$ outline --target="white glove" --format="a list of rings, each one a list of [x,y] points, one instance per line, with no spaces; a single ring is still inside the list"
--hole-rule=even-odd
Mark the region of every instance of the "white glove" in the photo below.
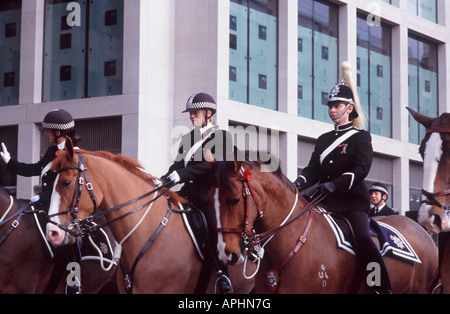
[[[30,201],[33,203],[35,203],[39,201],[40,199],[40,195],[38,194],[36,195],[34,195],[31,199]]]
[[[180,182],[180,178],[178,173],[175,171],[173,171],[168,177],[169,180],[175,182],[173,183],[178,183]]]
[[[2,159],[3,159],[6,164],[8,164],[11,158],[11,157],[4,143],[2,141],[1,147],[2,145],[2,152],[0,152],[0,155]]]
[[[154,180],[153,178],[153,181],[156,187],[158,188],[163,185],[163,182],[160,180],[155,178]]]

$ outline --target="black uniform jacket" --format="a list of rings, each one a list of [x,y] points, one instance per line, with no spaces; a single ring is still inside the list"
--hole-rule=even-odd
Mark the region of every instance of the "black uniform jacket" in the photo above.
[[[36,176],[40,176],[44,168],[58,156],[56,154],[59,149],[56,145],[51,145],[47,150],[45,154],[41,160],[36,163],[30,164],[23,163],[19,162],[16,158],[11,158],[7,166],[7,171],[17,174],[21,176],[29,177]],[[39,193],[40,197],[40,202],[46,209],[49,205],[52,192],[53,188],[53,183],[57,175],[49,170],[42,175],[42,191]]]
[[[206,161],[205,156],[211,156],[218,161],[233,160],[228,158],[233,157],[233,147],[231,134],[226,131],[218,129],[218,127],[213,126],[200,135],[199,130],[195,129],[183,136],[178,150],[178,154],[175,161],[170,167],[168,171],[161,179],[167,182],[167,176],[176,170],[180,178],[180,183],[185,183],[178,194],[187,199],[201,209],[207,206],[207,195],[209,187],[213,179],[211,168]]]
[[[305,189],[317,183],[332,182],[336,185],[338,191],[326,198],[324,203],[329,211],[336,212],[341,212],[357,210],[369,213],[370,207],[370,200],[369,193],[364,181],[370,170],[373,157],[373,150],[371,140],[371,135],[367,131],[356,129],[351,123],[336,127],[335,130],[324,134],[319,137],[317,141],[308,166],[303,171],[301,177],[306,183],[301,187]]]
[[[395,210],[386,205],[385,205],[380,209],[382,210],[377,210],[376,214],[375,211],[375,207],[373,207],[371,208],[369,216],[373,217],[374,216],[385,216],[396,215],[400,214]]]

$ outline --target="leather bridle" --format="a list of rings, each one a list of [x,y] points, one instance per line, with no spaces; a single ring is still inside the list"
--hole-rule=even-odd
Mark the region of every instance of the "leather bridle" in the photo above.
[[[255,233],[255,230],[250,230],[248,221],[250,196],[255,203],[259,216],[257,217],[261,220],[264,216],[264,211],[260,208],[253,189],[250,183],[252,179],[252,173],[242,167],[240,171],[240,177],[231,177],[230,181],[235,182],[237,181],[242,182],[242,194],[244,198],[244,209],[243,228],[233,228],[229,227],[217,228],[217,232],[228,233],[234,233],[241,234],[241,247],[250,255],[250,259],[253,261],[260,259],[258,251],[262,244],[264,245],[277,233],[289,225],[307,212],[311,212],[312,209],[326,197],[326,195],[322,193],[316,193],[313,200],[305,206],[302,210],[289,220],[288,219],[292,214],[295,209],[297,202],[297,195],[296,197],[296,201],[291,212],[284,222],[279,226],[259,234]],[[301,238],[304,244],[306,235],[309,229],[312,220],[309,218],[305,232]]]
[[[67,210],[55,214],[49,215],[50,223],[56,224],[59,228],[75,237],[84,236],[106,226],[107,225],[115,221],[126,217],[146,207],[163,195],[174,185],[173,181],[170,181],[134,199],[109,209],[96,214],[98,208],[96,198],[93,191],[93,186],[88,177],[87,170],[82,154],[76,153],[78,160],[78,165],[74,165],[62,168],[57,171],[57,174],[71,170],[78,170],[77,178],[75,187],[71,202]],[[144,204],[126,213],[100,224],[94,224],[93,222],[107,215],[124,207],[137,202],[155,193],[164,188],[166,189],[163,192]],[[93,204],[93,209],[90,215],[84,219],[80,220],[78,217],[80,199],[83,189],[83,185],[85,185]],[[72,216],[72,223],[68,226],[54,222],[50,218],[69,214]],[[73,231],[76,227],[77,232]]]
[[[440,197],[450,195],[450,189],[448,189],[434,193],[426,191],[425,189],[422,189],[422,195],[426,197],[426,199],[422,201],[422,204],[428,204],[426,205],[436,206],[446,211],[450,211],[450,207],[449,205],[445,205],[436,200],[436,197]],[[430,129],[426,131],[426,134],[441,133],[450,133],[450,128],[442,128],[440,129]]]

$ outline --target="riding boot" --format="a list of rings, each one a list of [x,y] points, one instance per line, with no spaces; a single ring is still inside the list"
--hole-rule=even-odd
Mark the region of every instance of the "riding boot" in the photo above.
[[[225,265],[217,258],[216,265],[218,266],[218,270],[216,274],[217,277],[215,285],[216,289],[216,294],[231,294],[234,292],[233,289],[232,284],[229,278],[228,271],[228,267]]]
[[[207,233],[206,238],[208,254],[213,263],[216,270],[216,275],[217,277],[215,285],[215,290],[217,294],[233,294],[233,288],[229,276],[228,271],[228,267],[219,259],[217,251],[217,243],[218,241],[216,229],[216,218],[214,214],[214,210],[205,206],[203,211],[206,220],[205,223],[206,228],[205,229]]]

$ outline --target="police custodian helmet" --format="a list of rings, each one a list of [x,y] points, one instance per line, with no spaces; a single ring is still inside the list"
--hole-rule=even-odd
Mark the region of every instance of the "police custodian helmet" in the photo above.
[[[352,90],[349,86],[345,85],[337,85],[335,86],[334,86],[329,95],[328,104],[328,106],[331,106],[335,104],[342,103],[355,106],[354,97]],[[356,119],[359,116],[356,110],[356,109],[351,112],[349,119],[350,120]]]
[[[388,190],[386,185],[380,182],[373,183],[369,190],[370,194],[371,193],[374,191],[378,191],[387,195],[388,197],[389,195]]]
[[[199,110],[206,110],[208,109],[212,111],[212,115],[214,115],[215,114],[217,110],[217,106],[215,101],[214,101],[213,97],[208,94],[204,93],[196,93],[191,96],[188,100],[186,104],[186,109],[181,113],[191,112]]]
[[[54,109],[48,113],[44,118],[42,125],[42,129],[54,130],[67,131],[71,130],[75,128],[75,123],[73,118],[70,113],[63,109]]]

